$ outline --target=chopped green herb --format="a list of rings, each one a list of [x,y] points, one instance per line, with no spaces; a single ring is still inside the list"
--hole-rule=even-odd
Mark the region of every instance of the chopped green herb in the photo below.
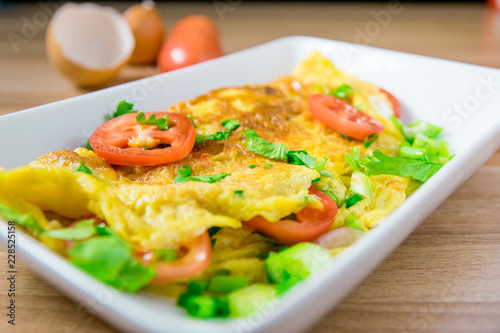
[[[345,221],[345,226],[363,231],[363,230],[360,225],[358,220],[355,216],[351,215],[347,217]]]
[[[93,151],[93,149],[89,142],[89,140],[87,140],[86,147],[88,150]]]
[[[345,159],[350,166],[354,171],[360,171],[360,156],[359,149],[356,145],[356,147],[353,147],[351,153],[346,153],[345,158]]]
[[[248,168],[252,169],[256,167],[256,165],[252,164],[253,165],[249,165]]]
[[[158,261],[173,261],[177,259],[178,257],[178,253],[176,250],[172,249],[156,249],[155,252],[155,256]]]
[[[353,91],[354,91],[352,86],[346,84],[342,84],[336,89],[329,92],[327,93],[330,95],[339,98],[343,99],[345,98],[349,95],[353,93]]]
[[[310,182],[313,184],[318,183],[320,180],[321,182],[321,177],[319,177],[314,179]]]
[[[207,230],[207,231],[210,237],[212,237],[221,230],[221,227],[212,227]]]
[[[322,170],[319,172],[321,176],[332,178],[334,176],[326,170]]]
[[[87,239],[97,233],[97,232],[94,226],[94,219],[86,219],[88,220],[83,220],[77,223],[73,227],[65,228],[48,230],[43,233],[43,236],[59,239],[68,240],[80,240]]]
[[[243,197],[244,191],[242,190],[234,190],[234,194],[238,196]]]
[[[378,137],[379,135],[376,133],[365,138],[364,143],[364,147],[366,148],[370,147],[373,143]]]
[[[360,195],[365,198],[369,197],[373,193],[374,189],[374,184],[369,176],[368,176],[363,173],[358,171],[353,171],[351,178],[351,184],[349,190],[351,193],[355,193]]]
[[[82,242],[75,242],[74,246],[68,249],[68,253],[70,262],[82,269],[99,280],[121,290],[134,292],[146,285],[151,279],[155,277],[155,268],[141,265],[133,255],[132,246],[114,235],[95,237]]]
[[[158,126],[162,131],[169,129],[170,125],[170,121],[168,115],[165,114],[163,118],[156,119],[156,115],[152,113],[146,121],[146,115],[142,112],[140,112],[136,117],[137,123],[140,124],[149,124]]]
[[[219,275],[213,277],[210,282],[208,288],[208,292],[221,293],[229,293],[236,290],[240,289],[248,285],[249,279],[245,277],[240,277],[223,275]]]
[[[187,116],[191,121],[192,122],[195,129],[198,128],[198,127],[195,122],[191,114],[188,114]]]
[[[269,158],[286,160],[289,149],[287,149],[285,144],[274,144],[262,138],[252,129],[249,129],[241,132],[246,135],[246,140],[242,143],[251,151]]]
[[[354,193],[354,194],[345,200],[345,208],[347,209],[353,206],[360,201],[364,199],[362,196],[356,193]]]
[[[211,318],[215,317],[216,309],[216,303],[214,298],[210,296],[195,296],[188,299],[187,303],[185,308],[189,315],[193,317],[202,319]]]
[[[326,163],[328,159],[325,157],[318,163],[317,159],[310,156],[307,152],[302,150],[292,151],[287,148],[285,144],[277,144],[271,143],[260,137],[253,129],[242,131],[246,136],[246,140],[242,143],[251,151],[269,158],[276,159],[286,160],[288,163],[296,165],[302,165],[320,172]],[[332,176],[328,173],[323,174]]]
[[[273,164],[267,163],[269,164],[264,164],[263,167],[268,168],[274,167],[272,166],[275,164]]]
[[[137,113],[139,111],[133,110],[133,108],[134,104],[130,103],[128,103],[124,100],[123,100],[118,103],[118,104],[115,112],[109,117],[110,119],[118,117],[125,114],[133,113]]]
[[[144,147],[141,149],[146,150],[150,150],[153,148],[148,147]]]
[[[81,162],[79,166],[73,169],[72,172],[76,173],[77,172],[82,172],[91,175],[93,175],[92,171],[82,162]]]
[[[226,119],[228,120],[223,120],[221,123],[224,127],[231,131],[236,129],[240,127],[240,122],[236,120],[230,119]]]
[[[18,224],[28,229],[38,235],[43,234],[43,229],[39,224],[35,217],[30,214],[24,214],[4,204],[0,203],[0,216],[4,217],[5,220],[10,221],[14,221]]]
[[[191,176],[192,172],[191,168],[187,165],[183,165],[181,169],[175,171],[180,175],[174,178],[174,183],[180,184],[184,183],[188,181],[193,181],[210,183],[214,183],[221,180],[226,177],[232,175],[229,173],[222,173],[211,175]]]
[[[222,124],[226,129],[225,131],[221,131],[211,134],[204,135],[199,133],[196,137],[195,145],[199,145],[206,141],[218,141],[228,139],[232,131],[233,131],[239,127],[240,125],[239,121],[235,120],[228,119],[221,122]]]
[[[391,157],[384,154],[379,150],[375,150],[372,157],[367,157],[368,161],[364,164],[366,169],[365,174],[369,175],[386,174],[404,177],[412,177],[413,179],[425,182],[444,165],[440,163],[434,163],[401,157]]]
[[[339,200],[337,196],[330,190],[324,190],[326,189],[317,188],[326,194],[335,202],[338,207],[339,204]]]

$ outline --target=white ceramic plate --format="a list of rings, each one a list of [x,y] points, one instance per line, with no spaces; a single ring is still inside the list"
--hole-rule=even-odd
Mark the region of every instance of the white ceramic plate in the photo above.
[[[69,264],[65,259],[49,250],[39,242],[18,231],[18,254],[29,267],[65,293],[120,330],[138,332],[213,333],[236,332],[301,332],[311,325],[334,306],[390,253],[400,243],[447,197],[494,153],[500,144],[500,74],[499,70],[329,40],[307,37],[288,37],[188,68],[160,75],[0,117],[0,166],[10,168],[25,164],[47,152],[59,149],[73,149],[84,144],[92,131],[102,123],[104,115],[112,112],[118,101],[125,99],[135,104],[140,111],[156,111],[165,109],[176,102],[194,97],[216,88],[268,82],[291,73],[292,69],[313,50],[318,50],[333,61],[339,68],[364,80],[373,82],[393,93],[401,102],[405,121],[424,119],[445,128],[446,138],[457,156],[417,191],[380,226],[335,259],[325,271],[310,278],[289,293],[275,306],[244,319],[202,321],[189,318],[182,309],[176,308],[173,300],[145,293],[126,294],[105,286]],[[0,228],[1,240],[6,241],[7,225],[2,220]]]

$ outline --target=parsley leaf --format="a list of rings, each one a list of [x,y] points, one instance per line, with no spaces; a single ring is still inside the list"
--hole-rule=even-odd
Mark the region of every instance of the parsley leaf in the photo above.
[[[214,183],[221,180],[226,177],[232,175],[229,173],[222,173],[211,175],[191,176],[193,170],[188,166],[184,164],[181,169],[175,171],[180,175],[174,178],[174,182],[177,184],[182,184],[188,181],[194,181],[201,182]]]
[[[373,143],[378,137],[379,135],[376,133],[365,138],[364,143],[364,147],[366,148],[370,147]]]
[[[133,113],[137,113],[139,111],[133,110],[133,108],[134,104],[130,103],[128,103],[124,100],[123,100],[118,103],[118,104],[115,112],[110,116],[107,117],[110,119],[115,118],[125,114]]]
[[[347,97],[348,95],[353,93],[354,90],[352,86],[346,84],[342,84],[336,89],[329,92],[328,91],[328,95],[343,99]]]
[[[198,127],[195,122],[191,114],[188,114],[187,116],[191,121],[192,122],[195,129],[198,128]]]
[[[147,267],[140,264],[134,256],[132,246],[117,236],[107,228],[110,235],[93,237],[85,241],[75,243],[73,247],[68,249],[69,260],[73,264],[101,281],[118,289],[127,291],[134,292],[146,285],[156,275],[154,267]]]
[[[0,214],[5,220],[10,221],[14,221],[18,224],[22,226],[39,235],[43,233],[43,229],[39,224],[35,217],[30,214],[24,214],[4,204],[0,203]]]
[[[82,161],[79,166],[73,169],[72,172],[76,173],[77,172],[82,172],[90,175],[94,175],[93,174],[90,168],[88,168]]]
[[[234,194],[238,196],[243,197],[244,191],[242,190],[234,190]]]
[[[252,164],[247,167],[250,169],[254,169],[256,166],[253,164]]]
[[[93,151],[93,149],[89,142],[89,140],[87,140],[86,147],[88,150]]]
[[[75,224],[74,227],[65,228],[49,230],[46,231],[42,234],[45,236],[58,239],[69,240],[80,240],[87,239],[94,235],[97,232],[93,224],[95,219],[86,219],[88,220],[83,220]]]
[[[345,208],[347,209],[353,206],[360,201],[364,199],[362,196],[356,193],[353,194],[353,195],[346,199],[344,203],[345,203]]]
[[[141,111],[136,117],[137,123],[140,124],[149,124],[159,126],[160,130],[164,131],[168,129],[170,126],[170,121],[168,115],[164,114],[164,118],[159,118],[157,119],[155,114],[151,114],[147,120],[145,114]]]
[[[206,141],[218,141],[226,139],[228,139],[232,131],[240,127],[240,122],[236,120],[229,119],[221,122],[222,124],[227,130],[205,135],[199,134],[196,137],[195,145],[199,145]]]
[[[290,150],[286,146],[285,144],[275,144],[268,141],[262,138],[252,129],[249,129],[241,132],[246,135],[246,139],[243,143],[249,150],[256,153],[264,156],[268,158],[277,159],[287,160],[287,154]]]
[[[268,163],[267,164],[263,164],[263,167],[268,168],[270,168],[274,166],[274,164]]]
[[[240,127],[240,122],[236,120],[230,119],[226,119],[228,120],[223,120],[221,123],[224,127],[231,131],[236,129]]]
[[[375,150],[372,157],[367,157],[367,162],[363,163],[366,169],[365,174],[370,175],[386,174],[404,177],[412,177],[413,179],[425,182],[444,165],[440,163],[434,163],[401,157],[391,157],[384,154],[379,150]]]
[[[302,150],[293,151],[288,149],[285,144],[274,144],[262,138],[253,130],[249,129],[241,132],[246,135],[246,140],[242,143],[251,151],[269,158],[285,160],[290,164],[297,165],[302,165],[320,172],[321,175],[328,177],[333,177],[328,171],[322,169],[325,165],[328,159],[324,156],[319,162],[308,153],[306,151]]]
[[[359,148],[357,147],[353,147],[351,153],[347,153],[346,152],[345,159],[350,166],[354,171],[360,171],[360,166],[361,168],[360,161],[360,157]]]

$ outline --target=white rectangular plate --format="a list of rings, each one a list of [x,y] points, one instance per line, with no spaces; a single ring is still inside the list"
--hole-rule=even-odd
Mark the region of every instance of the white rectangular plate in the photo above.
[[[318,50],[326,56],[339,68],[366,81],[370,81],[392,92],[401,102],[404,122],[423,119],[445,128],[445,139],[449,141],[456,156],[381,224],[361,240],[337,257],[325,271],[312,277],[286,295],[279,303],[268,310],[243,319],[202,321],[189,318],[182,309],[176,308],[173,300],[145,293],[131,294],[120,292],[102,284],[80,271],[36,240],[18,232],[18,251],[28,266],[72,298],[86,306],[114,326],[124,331],[192,333],[257,332],[301,332],[311,325],[334,306],[390,253],[400,243],[447,197],[494,153],[500,144],[500,70],[311,37],[288,37],[188,68],[156,76],[0,117],[0,166],[10,168],[25,164],[47,152],[59,149],[73,149],[84,144],[92,131],[102,123],[104,115],[112,113],[118,101],[124,99],[135,104],[139,111],[160,111],[179,101],[191,98],[216,88],[269,82],[281,76],[290,74],[293,68],[312,51]],[[2,221],[0,230],[1,240],[6,241],[7,225]]]

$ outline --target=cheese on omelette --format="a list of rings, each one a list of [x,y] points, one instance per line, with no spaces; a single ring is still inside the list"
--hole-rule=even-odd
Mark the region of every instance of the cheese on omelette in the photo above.
[[[0,202],[24,213],[32,214],[44,229],[60,228],[68,225],[68,220],[96,216],[106,221],[119,236],[136,246],[151,249],[176,248],[214,226],[225,227],[214,247],[214,258],[210,270],[238,265],[242,271],[254,272],[254,281],[262,281],[262,262],[255,256],[269,248],[269,244],[242,227],[241,222],[260,215],[270,221],[276,221],[306,207],[321,208],[321,203],[307,192],[313,180],[319,177],[318,172],[309,168],[267,158],[249,151],[243,143],[245,136],[240,132],[252,128],[263,138],[273,143],[282,143],[292,150],[305,150],[315,158],[329,157],[325,168],[334,177],[323,177],[318,185],[323,189],[332,191],[342,204],[345,198],[352,171],[343,156],[357,145],[362,155],[369,154],[376,149],[393,156],[397,153],[403,137],[387,117],[390,103],[374,84],[363,82],[339,70],[327,59],[315,52],[302,62],[292,74],[268,84],[216,89],[192,100],[175,104],[167,111],[193,115],[198,134],[210,134],[224,129],[220,121],[227,119],[236,119],[242,124],[227,140],[208,141],[194,148],[186,158],[174,163],[151,167],[113,166],[87,149],[79,148],[74,151],[60,150],[46,154],[25,167],[0,172]],[[317,83],[323,84],[332,89],[342,84],[349,84],[355,89],[349,102],[384,123],[386,128],[368,149],[360,141],[350,140],[312,117],[308,109],[308,95],[318,92]],[[357,216],[364,231],[371,229],[403,202],[414,186],[408,178],[385,175],[371,176],[375,186],[374,194],[347,209],[342,205],[331,228],[343,227],[347,215]],[[194,176],[227,173],[232,174],[216,183],[190,182],[175,184],[173,180],[182,165],[191,166]],[[82,162],[92,170],[93,176],[71,171]],[[56,250],[61,248],[60,241],[47,239],[46,244]],[[234,191],[244,191],[244,196],[236,195]]]

